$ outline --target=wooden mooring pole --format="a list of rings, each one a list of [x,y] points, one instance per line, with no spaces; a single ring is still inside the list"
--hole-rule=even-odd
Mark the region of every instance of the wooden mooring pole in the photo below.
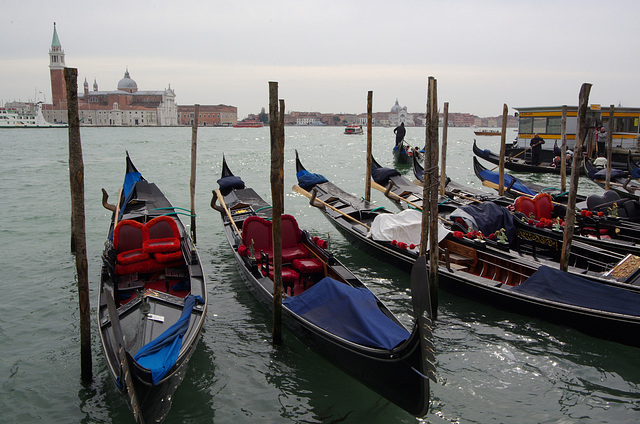
[[[194,244],[197,244],[196,235],[196,222],[195,199],[196,175],[197,151],[197,143],[198,121],[200,104],[194,104],[194,119],[192,127],[191,161],[190,195],[191,207],[191,236]]]
[[[446,160],[447,144],[448,122],[448,113],[449,103],[445,101],[444,105],[443,116],[443,126],[442,147],[440,167],[440,193],[443,197],[445,195],[446,181]]]
[[[565,224],[560,263],[560,269],[564,271],[568,271],[568,262],[573,235],[576,216],[575,211],[579,177],[583,159],[582,155],[584,139],[588,132],[586,115],[590,90],[592,85],[588,83],[583,83],[579,95],[579,104],[577,114],[577,125],[573,159],[571,171],[571,180],[565,220]]]
[[[86,246],[86,240],[84,186],[84,170],[80,131],[77,94],[77,68],[65,68],[64,73],[66,88],[68,116],[69,151],[69,168],[71,199],[71,229],[72,251],[75,255],[77,276],[79,308],[80,312],[81,362],[81,380],[86,383],[92,380],[91,327],[89,291],[88,266]]]
[[[563,104],[562,108],[561,129],[561,155],[560,159],[561,169],[561,192],[565,193],[566,189],[566,174],[567,170],[566,155],[567,148],[566,143],[567,138],[566,135],[567,106]]]
[[[423,198],[427,201],[422,213],[422,233],[420,249],[420,256],[426,255],[427,249],[429,253],[429,269],[428,278],[431,296],[432,315],[433,319],[437,319],[438,291],[438,262],[439,258],[438,235],[438,188],[439,184],[438,177],[438,124],[439,119],[437,107],[437,83],[434,77],[429,77],[428,83],[425,152]]]
[[[372,107],[373,91],[369,91],[367,99],[367,146],[366,150],[367,154],[366,162],[365,191],[365,200],[370,202],[371,198],[371,178],[372,156]]]
[[[271,186],[273,211],[272,216],[273,251],[274,278],[273,301],[273,323],[272,342],[279,345],[282,341],[282,255],[281,218],[284,207],[284,125],[284,100],[278,101],[278,82],[269,82],[270,127],[271,145]]]
[[[503,103],[502,127],[501,128],[501,144],[500,148],[499,171],[499,195],[503,197],[505,188],[504,185],[504,165],[506,150],[506,130],[508,111],[508,106]]]

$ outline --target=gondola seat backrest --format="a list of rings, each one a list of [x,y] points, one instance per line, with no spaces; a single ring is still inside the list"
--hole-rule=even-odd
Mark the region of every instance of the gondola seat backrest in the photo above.
[[[143,232],[144,224],[134,220],[121,220],[115,227],[113,235],[113,242],[117,255],[117,263],[125,265],[143,261],[149,258],[149,255],[143,251]]]
[[[271,222],[257,216],[251,216],[244,220],[242,228],[242,236],[243,244],[249,249],[253,242],[254,256],[256,259],[260,259],[260,252],[263,251],[272,256],[272,226]]]
[[[286,263],[291,263],[296,259],[304,258],[308,256],[308,252],[306,248],[302,243],[302,234],[297,223],[297,222],[293,216],[284,214],[281,218],[282,250],[282,260]]]
[[[514,203],[515,211],[524,214],[528,218],[532,218],[537,219],[537,214],[535,202],[530,198],[526,196],[520,196],[515,199]]]
[[[177,225],[174,219],[169,216],[158,216],[146,223],[143,228],[143,234],[144,238],[143,247],[144,252],[150,254],[162,254],[178,252],[180,249],[180,233]]]
[[[535,204],[536,210],[536,214],[539,220],[541,218],[551,219],[554,207],[552,197],[548,193],[544,192],[536,195],[533,200]]]

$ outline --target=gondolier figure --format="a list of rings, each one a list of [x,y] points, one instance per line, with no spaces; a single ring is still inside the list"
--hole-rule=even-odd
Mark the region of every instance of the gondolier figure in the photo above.
[[[605,150],[605,143],[606,143],[608,139],[608,135],[604,126],[602,126],[597,134],[597,151],[598,155],[603,154],[604,156]]]
[[[532,165],[539,165],[540,161],[540,155],[542,148],[542,146],[545,142],[539,135],[537,132],[531,140],[530,144],[532,152]]]
[[[401,143],[405,136],[406,132],[405,125],[404,127],[404,122],[403,122],[393,130],[396,135],[396,147]]]

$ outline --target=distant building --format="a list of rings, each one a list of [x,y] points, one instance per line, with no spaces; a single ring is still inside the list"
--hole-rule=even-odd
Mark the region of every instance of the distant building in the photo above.
[[[81,125],[86,126],[166,126],[191,125],[193,121],[193,106],[177,106],[175,92],[170,85],[166,89],[144,91],[138,90],[138,85],[131,77],[128,69],[126,69],[123,78],[119,81],[116,90],[100,91],[95,78],[90,92],[86,77],[83,84],[83,92],[78,94],[78,108]],[[43,114],[46,120],[53,123],[67,122],[66,84],[64,79],[65,57],[54,22],[53,38],[49,53],[52,103],[43,105]],[[232,106],[220,105],[216,106],[200,105],[199,125],[234,125],[237,121],[237,109]],[[185,108],[181,114],[179,119],[178,108]]]
[[[198,126],[234,126],[237,122],[237,108],[233,106],[223,105],[199,105]],[[195,105],[180,105],[178,108],[178,125],[193,125],[195,110]]]

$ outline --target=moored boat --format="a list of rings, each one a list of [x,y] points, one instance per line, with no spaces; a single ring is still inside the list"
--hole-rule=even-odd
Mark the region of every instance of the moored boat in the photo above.
[[[591,335],[640,347],[640,340],[628,334],[640,331],[640,290],[627,279],[622,283],[603,274],[597,277],[585,269],[567,273],[559,271],[536,260],[524,259],[522,255],[490,246],[486,241],[461,238],[441,225],[438,230],[440,261],[438,269],[440,286],[456,293],[506,309],[575,328]],[[377,258],[406,270],[417,255],[418,239],[420,220],[410,216],[419,212],[408,210],[397,215],[343,191],[318,173],[314,179],[300,179],[294,190],[310,198],[312,205],[320,208],[329,221],[353,244]],[[298,174],[306,168],[297,159]],[[383,228],[398,228],[390,232],[382,231]],[[638,278],[637,273],[632,277],[625,273],[625,278]]]
[[[325,249],[327,243],[300,230],[294,217],[283,214],[281,227],[284,291],[282,305],[282,323],[313,350],[382,396],[413,415],[420,417],[427,413],[429,405],[429,377],[434,378],[429,292],[424,261],[415,267],[411,287],[416,320],[411,331],[407,330],[376,296],[350,271]],[[271,216],[272,208],[253,189],[247,188],[241,178],[233,175],[223,158],[222,175],[210,205],[220,212],[226,236],[247,287],[267,309],[273,311],[274,272],[272,263],[273,257]]]
[[[264,127],[264,126],[263,122],[259,121],[248,120],[244,120],[237,123],[232,126],[235,128],[259,128]]]
[[[102,259],[103,263],[100,280],[97,319],[101,345],[111,375],[120,391],[124,394],[137,422],[163,422],[170,409],[174,393],[184,378],[191,357],[199,339],[207,310],[207,295],[205,274],[197,251],[188,233],[178,217],[176,210],[156,185],[145,180],[135,167],[127,153],[125,179],[115,207],[106,204],[113,213]]]
[[[474,134],[480,136],[501,136],[502,134],[502,132],[497,130],[492,130],[482,129],[480,130],[474,130]]]
[[[0,129],[17,128],[67,128],[67,124],[48,123],[43,116],[41,102],[36,102],[34,105],[34,110],[31,112],[23,112],[10,108],[0,108]]]
[[[612,168],[610,176],[609,189],[613,190],[623,197],[640,200],[640,182],[629,173],[626,169]],[[584,159],[583,164],[585,174],[594,182],[604,189],[606,189],[606,176],[607,168],[601,169],[595,167],[592,162]],[[628,156],[627,163],[627,169],[631,160]],[[634,172],[632,168],[631,172]]]

